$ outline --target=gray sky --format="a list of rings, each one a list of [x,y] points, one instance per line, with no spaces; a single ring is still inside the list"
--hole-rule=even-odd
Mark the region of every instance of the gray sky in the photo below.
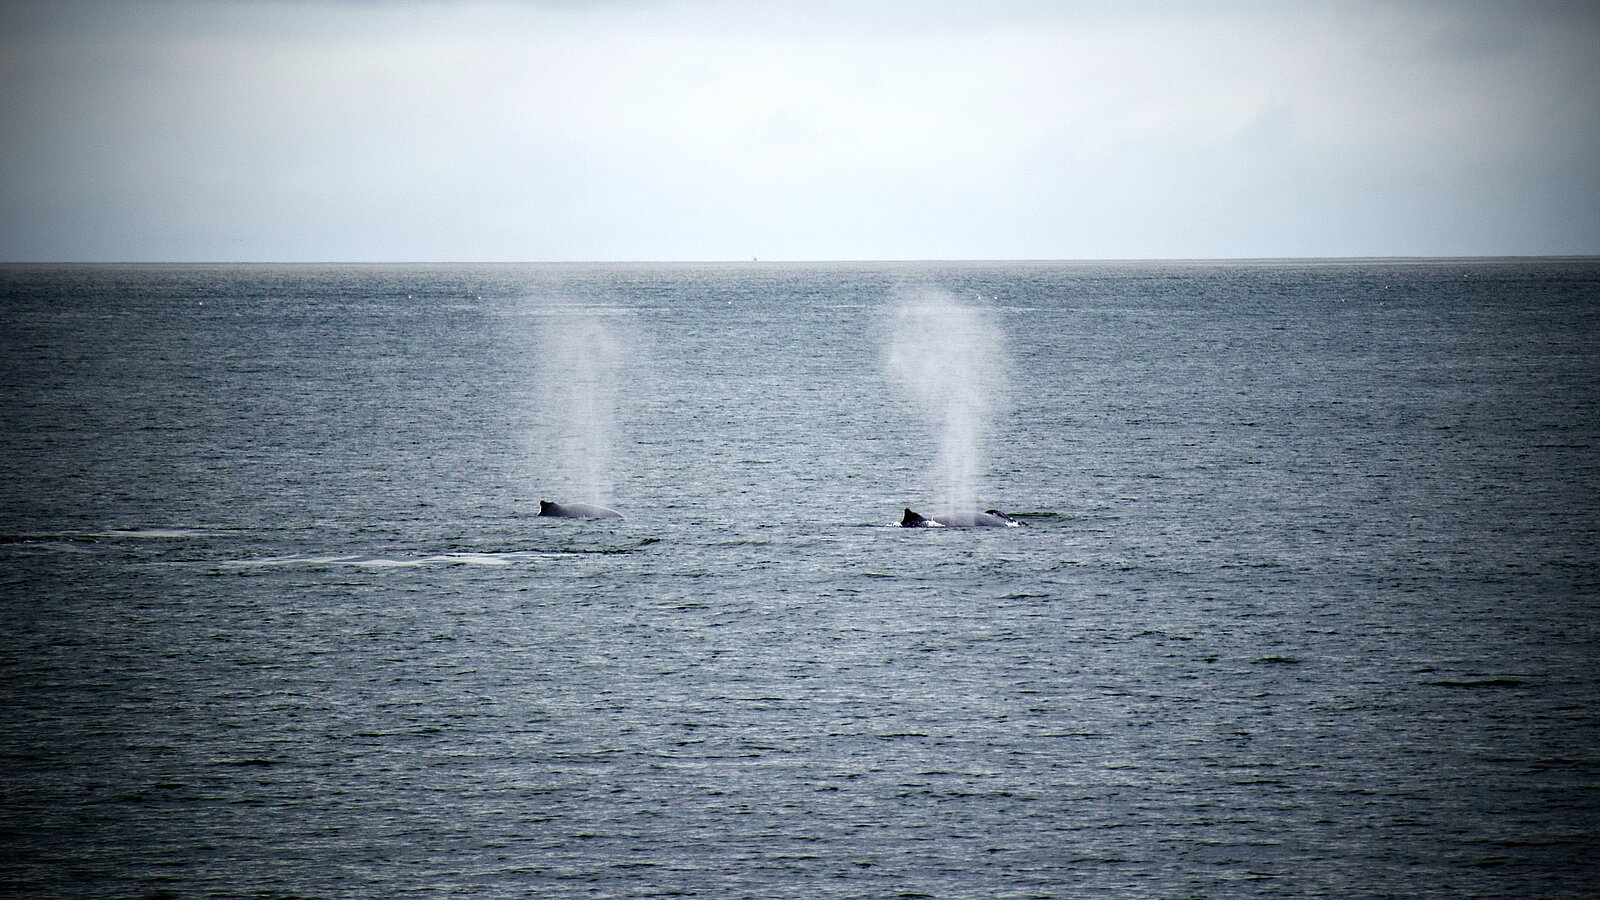
[[[836,2],[396,2],[260,0],[57,2],[0,5],[0,260],[395,260],[1028,259],[1554,254],[1600,254],[1600,4],[1431,2]]]

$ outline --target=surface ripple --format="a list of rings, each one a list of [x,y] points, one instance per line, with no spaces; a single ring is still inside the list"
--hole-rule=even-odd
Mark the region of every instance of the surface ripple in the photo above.
[[[1584,895],[1600,877],[1599,665],[1600,268],[1588,260],[1208,264],[0,268],[0,601],[1,892],[37,896],[894,896]],[[931,438],[890,388],[880,362],[890,295],[907,281],[992,300],[1012,387],[985,473],[986,503],[1019,512],[1021,529],[882,528],[933,497]],[[562,304],[624,314],[641,338],[622,379],[614,523],[537,519],[550,428],[536,390],[540,330]]]

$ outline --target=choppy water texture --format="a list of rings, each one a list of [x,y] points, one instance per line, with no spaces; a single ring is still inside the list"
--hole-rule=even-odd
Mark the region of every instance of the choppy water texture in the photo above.
[[[1600,879],[1600,730],[1596,713],[1600,594],[1600,263],[1537,260],[1238,264],[7,268],[0,271],[0,777],[0,884],[27,895],[591,896],[1583,895]],[[940,439],[885,366],[896,295],[931,290],[981,312],[1004,341],[978,502],[1023,515],[1018,529],[892,529],[904,506],[937,513]],[[605,455],[618,523],[532,518],[539,497],[573,501],[572,435],[586,433],[550,404],[550,334],[576,317],[602,322],[610,350]]]

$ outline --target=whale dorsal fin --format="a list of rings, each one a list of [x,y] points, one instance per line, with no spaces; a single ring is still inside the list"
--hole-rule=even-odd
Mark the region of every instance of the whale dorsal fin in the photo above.
[[[539,515],[547,515],[555,504],[550,501],[545,500],[541,500],[540,503]]]
[[[901,527],[917,527],[925,524],[927,519],[909,508],[905,508],[903,517],[901,523]]]

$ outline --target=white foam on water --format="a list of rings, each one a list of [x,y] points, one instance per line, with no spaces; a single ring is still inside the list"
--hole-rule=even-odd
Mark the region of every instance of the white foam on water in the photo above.
[[[504,567],[518,561],[526,561],[536,554],[525,552],[491,553],[475,552],[456,552],[426,557],[421,562],[425,564],[469,565]]]
[[[288,566],[316,566],[346,564],[352,564],[366,557],[349,555],[329,556],[318,556],[301,555],[284,557],[261,557],[230,561],[222,563],[223,568],[246,568]]]
[[[314,567],[347,566],[377,569],[416,568],[432,566],[463,565],[501,567],[552,555],[550,551],[508,551],[504,552],[453,552],[420,556],[387,556],[364,554],[306,555],[254,558],[223,563],[224,568],[238,569],[284,567]]]

